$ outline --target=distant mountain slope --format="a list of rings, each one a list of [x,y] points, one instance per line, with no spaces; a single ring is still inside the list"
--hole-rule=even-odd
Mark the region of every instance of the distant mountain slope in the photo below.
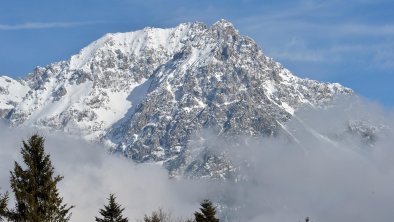
[[[192,142],[200,130],[208,128],[220,136],[225,137],[243,134],[255,136],[262,135],[268,136],[275,135],[298,108],[306,105],[314,107],[320,106],[332,100],[335,96],[343,94],[353,94],[352,90],[337,84],[324,83],[297,77],[278,63],[267,57],[252,39],[241,35],[232,24],[223,19],[208,27],[201,23],[186,23],[170,29],[146,28],[136,32],[108,34],[83,49],[79,53],[68,60],[37,68],[23,80],[18,81],[5,77],[0,77],[0,116],[9,119],[14,126],[29,125],[62,131],[72,134],[80,135],[89,140],[99,140],[118,151],[139,162],[152,161],[163,162],[173,175],[187,173],[193,176],[226,177],[231,170],[231,165],[223,159],[209,154],[201,161],[196,161],[193,155],[199,155],[206,151]],[[9,90],[11,85],[17,91]]]

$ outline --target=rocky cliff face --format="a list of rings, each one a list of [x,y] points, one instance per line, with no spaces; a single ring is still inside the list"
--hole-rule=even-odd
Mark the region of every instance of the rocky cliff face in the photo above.
[[[188,23],[169,29],[146,28],[136,32],[108,34],[83,49],[69,60],[55,63],[43,68],[37,68],[23,80],[17,81],[2,76],[0,80],[0,103],[1,117],[9,119],[13,125],[31,125],[81,135],[89,140],[99,140],[108,145],[115,151],[120,152],[139,162],[154,161],[164,163],[173,175],[186,174],[191,176],[220,178],[230,177],[233,170],[230,164],[222,154],[211,154],[204,143],[199,142],[199,133],[204,128],[224,138],[242,134],[254,136],[274,136],[299,107],[306,106],[321,106],[341,94],[352,94],[351,90],[338,84],[330,84],[296,77],[278,63],[267,57],[252,39],[241,35],[230,22],[222,20],[208,27],[201,23]],[[7,84],[17,85],[20,89],[17,94],[8,92]]]

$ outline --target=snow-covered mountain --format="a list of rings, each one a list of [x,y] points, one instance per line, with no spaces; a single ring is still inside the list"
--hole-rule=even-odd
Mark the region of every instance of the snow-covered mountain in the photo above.
[[[8,119],[14,127],[27,125],[57,130],[76,135],[80,135],[89,140],[100,141],[108,145],[115,151],[121,152],[138,162],[153,161],[164,163],[173,175],[188,173],[194,176],[226,177],[232,165],[217,156],[207,154],[202,147],[198,145],[198,133],[205,128],[222,137],[244,134],[254,136],[269,136],[277,134],[297,109],[305,105],[315,107],[321,106],[341,94],[353,94],[352,90],[337,84],[324,83],[295,76],[281,65],[265,55],[253,40],[240,34],[231,23],[221,20],[208,27],[201,23],[186,23],[170,29],[148,28],[134,32],[108,34],[87,46],[68,60],[37,68],[24,79],[14,80],[8,77],[0,77],[0,117]],[[195,159],[203,153],[204,158]]]

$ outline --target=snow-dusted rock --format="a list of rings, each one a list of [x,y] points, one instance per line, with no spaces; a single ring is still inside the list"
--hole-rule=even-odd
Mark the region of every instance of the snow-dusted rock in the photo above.
[[[8,118],[11,113],[18,104],[22,101],[24,96],[25,96],[29,89],[29,88],[23,80],[15,80],[9,77],[5,76],[0,76],[0,118]]]
[[[217,155],[206,155],[202,161],[196,161],[193,157],[207,151],[195,152],[200,148],[191,143],[192,138],[202,129],[206,128],[223,137],[242,134],[254,136],[268,136],[275,135],[283,124],[302,106],[321,106],[340,94],[352,94],[351,90],[340,85],[299,78],[264,54],[253,40],[240,34],[231,23],[221,20],[209,27],[201,23],[186,23],[170,29],[148,28],[133,32],[108,34],[88,46],[68,60],[37,68],[23,80],[16,81],[6,77],[0,77],[0,103],[3,117],[8,119],[15,125],[30,125],[57,130],[80,135],[89,140],[98,140],[110,146],[113,150],[121,152],[139,162],[150,161],[162,162],[174,175],[188,173],[193,176],[226,177],[231,170],[231,165]],[[17,92],[12,92],[6,87],[12,84],[20,88]]]

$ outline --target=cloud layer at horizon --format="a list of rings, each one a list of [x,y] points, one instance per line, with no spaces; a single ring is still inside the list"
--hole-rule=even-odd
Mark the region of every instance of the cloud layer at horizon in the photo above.
[[[394,203],[394,150],[391,146],[394,142],[394,114],[373,103],[353,99],[341,101],[324,109],[299,111],[293,119],[287,123],[285,131],[278,138],[253,138],[246,136],[240,136],[230,143],[208,133],[202,134],[213,152],[221,153],[225,151],[241,175],[237,183],[201,180],[170,180],[166,171],[156,164],[135,164],[131,161],[107,154],[104,147],[59,134],[44,132],[46,139],[46,149],[50,154],[57,173],[66,177],[58,186],[66,202],[74,205],[72,221],[88,221],[93,219],[106,202],[109,193],[115,193],[120,203],[126,208],[125,213],[132,221],[160,207],[171,210],[174,215],[189,217],[197,210],[199,201],[205,198],[222,203],[221,212],[234,221],[249,221],[253,222],[268,221],[301,221],[308,215],[315,221],[327,222],[336,221],[392,221],[394,218],[391,211]],[[9,174],[14,160],[20,161],[19,149],[21,141],[38,130],[26,128],[10,128],[0,125],[0,139],[2,143],[0,151],[0,180],[1,192],[8,190]],[[372,131],[349,131],[349,124],[353,121],[363,121]],[[366,137],[364,132],[376,133],[376,137]],[[366,139],[373,138],[370,143],[366,143]]]

